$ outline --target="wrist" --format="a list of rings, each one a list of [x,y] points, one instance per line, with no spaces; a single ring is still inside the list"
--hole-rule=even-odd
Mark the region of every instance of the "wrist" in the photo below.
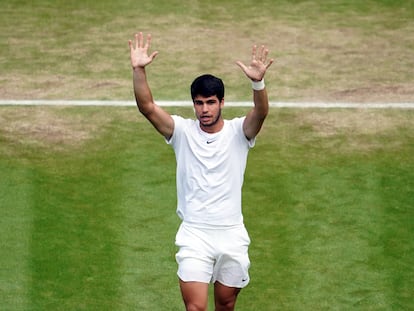
[[[138,70],[144,70],[145,68],[145,66],[139,65],[135,65],[135,66],[131,64],[132,70],[135,70],[133,71]]]
[[[252,81],[252,89],[256,91],[259,91],[264,89],[265,88],[264,77],[262,80],[258,81]]]

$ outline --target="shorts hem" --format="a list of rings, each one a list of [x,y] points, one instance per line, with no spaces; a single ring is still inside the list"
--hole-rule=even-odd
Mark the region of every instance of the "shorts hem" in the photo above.
[[[179,272],[177,272],[177,275],[180,281],[181,280],[183,282],[195,282],[209,284],[211,283],[211,280],[207,281],[206,280],[202,280],[194,278],[185,277],[181,276]]]

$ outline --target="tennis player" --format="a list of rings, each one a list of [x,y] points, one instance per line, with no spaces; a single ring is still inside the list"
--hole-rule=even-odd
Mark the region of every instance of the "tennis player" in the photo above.
[[[250,64],[246,65],[240,61],[235,62],[252,82],[254,107],[245,116],[227,120],[223,119],[221,112],[224,105],[224,86],[222,80],[212,75],[207,74],[197,77],[191,85],[191,94],[196,120],[169,114],[155,103],[146,76],[146,66],[152,63],[158,54],[157,50],[150,53],[151,39],[150,33],[145,37],[141,32],[136,34],[134,40],[129,41],[135,98],[139,110],[174,149],[176,159],[177,213],[182,222],[176,236],[178,272],[179,283],[186,310],[207,310],[209,283],[214,284],[215,310],[234,310],[238,294],[249,282],[249,271],[250,261],[248,255],[250,240],[243,222],[241,194],[248,152],[255,144],[255,138],[259,132],[268,113],[268,98],[264,82],[264,75],[274,59],[268,59],[268,50],[263,46],[259,47],[253,46]]]

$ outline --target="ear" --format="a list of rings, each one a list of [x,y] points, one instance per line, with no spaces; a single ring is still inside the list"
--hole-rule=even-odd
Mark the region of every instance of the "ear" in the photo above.
[[[224,106],[224,97],[223,97],[220,103],[220,108],[223,108]]]

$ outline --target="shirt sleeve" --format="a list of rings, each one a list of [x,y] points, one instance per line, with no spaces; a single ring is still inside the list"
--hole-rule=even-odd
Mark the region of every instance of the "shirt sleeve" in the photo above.
[[[250,138],[252,139],[248,139],[244,133],[243,126],[243,125],[246,118],[245,116],[243,117],[241,117],[233,119],[233,121],[235,125],[236,130],[239,136],[242,141],[246,142],[249,148],[253,148],[255,146],[256,138],[257,137]]]
[[[172,116],[174,123],[174,127],[173,134],[169,139],[165,138],[166,143],[172,146],[177,139],[178,133],[181,131],[184,120],[182,117],[176,115],[172,115]]]

